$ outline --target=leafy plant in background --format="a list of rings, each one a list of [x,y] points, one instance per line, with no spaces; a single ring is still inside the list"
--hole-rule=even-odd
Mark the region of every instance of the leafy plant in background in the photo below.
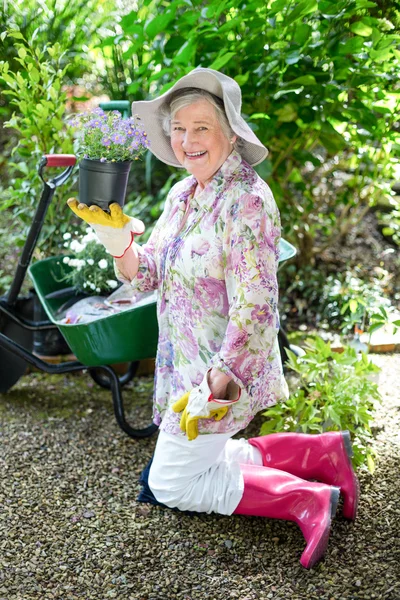
[[[378,321],[382,327],[388,321],[389,315],[393,310],[390,299],[382,294],[382,280],[376,277],[367,282],[356,276],[349,271],[336,277],[331,275],[327,277],[322,293],[321,306],[324,315],[330,324],[338,323],[344,333],[352,332],[356,326],[363,331],[369,330],[371,333],[378,328]],[[388,276],[387,272],[382,271],[382,276]]]
[[[73,140],[71,130],[63,122],[66,109],[66,93],[62,87],[69,66],[61,67],[63,51],[59,44],[38,47],[33,40],[26,40],[19,31],[3,32],[2,37],[8,36],[14,40],[18,55],[17,61],[20,65],[20,71],[11,71],[7,61],[0,61],[0,77],[8,89],[2,93],[10,98],[15,111],[4,126],[17,133],[18,137],[12,152],[15,162],[8,163],[13,172],[9,187],[4,190],[0,211],[8,210],[7,215],[12,214],[12,221],[18,224],[19,229],[15,233],[15,243],[21,246],[26,236],[27,230],[32,221],[42,185],[37,173],[38,164],[43,154],[52,153],[70,153],[73,148]],[[67,230],[70,218],[70,211],[64,207],[65,203],[62,198],[63,189],[57,193],[58,205],[54,202],[49,208],[43,234],[42,252],[49,253],[53,245],[59,243],[60,234]],[[21,221],[25,227],[21,229]]]
[[[399,134],[396,126],[400,96],[397,89],[399,59],[397,26],[382,16],[380,6],[369,0],[271,1],[213,0],[205,5],[189,0],[175,0],[167,5],[159,0],[153,0],[124,16],[118,25],[119,31],[103,40],[100,47],[109,68],[103,85],[119,97],[139,100],[166,91],[176,79],[199,65],[221,70],[236,79],[242,90],[244,115],[270,150],[270,157],[257,169],[271,186],[280,207],[285,234],[298,248],[298,264],[307,265],[337,238],[343,238],[381,198],[390,195],[390,183],[398,158],[393,150],[399,147]],[[398,18],[397,11],[392,9],[393,20]],[[171,171],[164,168],[165,179]]]
[[[383,211],[378,212],[379,223],[382,227],[382,231],[383,235],[389,237],[400,248],[400,197],[396,195],[396,197],[392,199],[392,209],[388,211],[383,212]]]
[[[392,321],[396,325],[392,318],[395,313],[395,305],[391,297],[395,295],[395,275],[380,267],[375,267],[371,275],[358,267],[348,267],[348,271],[327,274],[327,266],[319,263],[319,267],[306,266],[298,268],[294,265],[289,265],[278,275],[281,292],[281,310],[283,324],[287,318],[298,327],[303,324],[313,325],[315,329],[327,329],[351,335],[356,328],[370,333]]]
[[[64,84],[71,84],[67,92],[69,103],[74,104],[81,100],[87,100],[88,93],[84,93],[84,88],[75,85],[91,77],[92,59],[88,51],[88,44],[94,44],[101,34],[105,20],[115,20],[115,2],[111,0],[79,0],[72,2],[65,0],[13,0],[13,2],[2,2],[0,8],[0,32],[10,30],[19,31],[26,40],[30,40],[39,49],[57,43],[63,52],[60,58],[60,68],[69,65]],[[0,149],[2,156],[0,160],[0,177],[4,186],[13,175],[14,169],[6,162],[17,140],[9,130],[2,130],[0,126]],[[0,39],[0,57],[9,63],[9,72],[16,72],[21,69],[18,53],[14,38],[3,33]],[[0,124],[10,119],[15,106],[13,107],[8,96],[1,94],[8,85],[0,78]]]
[[[298,375],[298,386],[286,402],[273,406],[262,414],[269,419],[263,423],[260,433],[264,435],[276,432],[291,431],[306,433],[321,433],[325,431],[349,430],[352,437],[354,453],[353,461],[355,466],[366,465],[370,472],[374,472],[374,454],[371,448],[371,426],[375,406],[380,397],[377,385],[372,378],[380,369],[370,361],[365,354],[358,356],[355,349],[346,346],[342,354],[333,352],[329,343],[325,343],[320,337],[308,341],[305,348],[306,353],[301,359],[289,350],[287,366]]]
[[[56,73],[55,78],[60,84],[58,96],[54,103],[53,117],[58,121],[53,132],[62,135],[63,115],[59,118],[58,111],[63,111],[62,106],[75,107],[77,103],[87,100],[91,90],[99,89],[95,78],[92,74],[92,57],[88,51],[88,45],[96,43],[107,21],[115,23],[116,7],[114,0],[79,0],[72,2],[65,0],[13,0],[13,2],[2,2],[0,8],[0,57],[9,64],[8,75],[14,79],[19,71],[19,79],[25,90],[30,81],[32,88],[28,107],[10,103],[12,96],[3,93],[11,88],[0,75],[0,184],[2,219],[8,225],[2,237],[2,249],[10,241],[12,248],[0,270],[0,290],[5,289],[10,278],[10,270],[16,257],[16,246],[22,246],[40,191],[40,182],[37,176],[37,158],[43,148],[48,153],[53,146],[58,152],[63,144],[53,144],[55,138],[48,138],[43,145],[28,133],[32,109],[44,99],[35,94],[37,87],[31,73],[21,64],[15,37],[6,34],[7,30],[16,31],[24,37],[16,40],[24,45],[29,56],[29,44],[34,51],[36,59],[48,64],[55,71],[47,74],[50,79]],[[55,202],[50,208],[46,221],[44,234],[39,241],[40,247],[36,254],[47,255],[53,252],[54,247],[61,244],[62,233],[68,229],[72,213],[64,209],[64,201],[69,193],[66,187],[58,189]],[[10,128],[3,128],[3,122],[11,120],[13,111],[21,120],[28,119],[28,128],[18,132]],[[25,136],[30,143],[25,154],[20,153],[21,148],[14,150],[18,143]],[[55,49],[55,53],[51,58],[48,47]],[[47,136],[52,122],[50,118],[48,122]],[[73,180],[69,180],[68,186],[73,188]],[[41,77],[44,71],[37,67]],[[72,148],[72,142],[67,147],[69,152]],[[64,76],[60,78],[60,71],[64,71]],[[57,91],[57,81],[53,87]]]

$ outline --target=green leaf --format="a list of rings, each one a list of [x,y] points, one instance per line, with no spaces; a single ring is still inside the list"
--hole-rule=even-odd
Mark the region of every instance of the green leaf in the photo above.
[[[8,33],[9,35],[15,39],[20,39],[24,40],[25,39],[23,35],[17,30],[10,30]]]
[[[216,70],[220,69],[228,63],[236,54],[235,52],[227,52],[227,53],[219,57],[213,62],[209,66],[209,68]]]
[[[358,303],[357,300],[353,299],[350,299],[349,304],[349,306],[351,313],[355,313],[356,312],[358,307]]]
[[[286,8],[288,4],[287,0],[276,0],[271,6],[271,7],[268,12],[268,16],[272,16],[276,14]]]
[[[263,119],[270,120],[270,116],[268,114],[264,113],[255,113],[250,116],[250,119]]]
[[[368,37],[372,34],[373,30],[373,28],[368,25],[361,20],[351,24],[350,26],[350,30],[355,34],[364,37]]]
[[[293,38],[294,41],[301,46],[302,45],[310,38],[311,33],[312,29],[309,25],[305,23],[301,23],[301,24],[296,25],[296,29]]]
[[[193,38],[185,42],[173,59],[173,63],[178,64],[186,65],[190,63],[196,47],[196,42]]]
[[[368,329],[368,333],[371,334],[376,331],[383,327],[384,325],[384,323],[382,322],[380,323],[375,323],[371,325]]]
[[[167,12],[156,16],[149,21],[145,26],[144,31],[149,38],[152,39],[158,34],[166,29],[169,23],[173,20],[175,16],[175,11],[171,12]]]
[[[34,83],[38,83],[40,80],[40,75],[38,69],[35,67],[33,67],[30,72],[30,76]]]
[[[291,122],[296,120],[297,118],[297,112],[296,107],[292,104],[287,104],[282,107],[282,108],[275,111],[273,112],[278,116],[278,120],[281,122]]]
[[[244,74],[236,75],[234,78],[236,82],[237,82],[239,86],[243,86],[248,81],[250,74],[249,70],[248,72]]]
[[[164,51],[167,56],[174,54],[184,45],[186,41],[184,37],[180,36],[171,36],[171,37],[167,42],[164,47]]]
[[[221,13],[225,8],[227,3],[226,0],[217,0],[211,3],[210,3],[206,11],[206,17],[209,19],[218,19],[218,18]]]
[[[136,25],[140,26],[137,22],[138,16],[137,11],[134,10],[124,16],[123,17],[120,21],[120,24],[122,28],[125,33],[131,26]]]
[[[316,85],[317,83],[314,76],[312,75],[305,75],[297,78],[288,82],[291,86],[293,84],[308,85]]]
[[[306,0],[302,0],[302,1],[298,3],[292,11],[287,15],[286,15],[284,23],[285,27],[287,27],[295,21],[300,19],[309,14],[316,12],[318,9],[318,4],[316,0],[312,0],[310,1]]]
[[[26,50],[25,48],[21,46],[18,50],[18,55],[23,61],[26,58],[27,54]]]
[[[278,91],[275,95],[274,93],[273,99],[278,99],[282,96],[291,93],[299,94],[300,93],[304,90],[304,86],[300,86],[302,87],[299,87],[283,90]]]
[[[349,54],[355,54],[360,53],[363,47],[364,41],[359,37],[349,38],[345,43],[340,42],[338,49],[338,53],[342,55]]]

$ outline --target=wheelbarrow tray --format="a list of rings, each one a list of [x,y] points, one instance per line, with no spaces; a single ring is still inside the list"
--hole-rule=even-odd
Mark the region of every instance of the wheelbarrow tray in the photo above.
[[[32,279],[35,290],[51,322],[55,324],[63,335],[71,350],[81,363],[90,367],[142,360],[148,358],[154,358],[156,354],[158,338],[158,328],[156,312],[156,302],[152,302],[146,305],[131,308],[116,314],[103,317],[88,323],[64,324],[60,322],[57,312],[66,301],[74,296],[74,291],[70,289],[69,293],[62,294],[62,290],[66,288],[65,276],[70,271],[70,267],[63,263],[63,256],[55,256],[36,262],[29,267],[29,273]],[[56,292],[61,292],[55,297],[51,297]]]

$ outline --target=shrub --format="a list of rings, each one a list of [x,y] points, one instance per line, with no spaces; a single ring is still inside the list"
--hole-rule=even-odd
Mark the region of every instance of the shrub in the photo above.
[[[349,430],[352,436],[354,453],[353,461],[355,466],[366,465],[372,474],[374,470],[374,454],[371,448],[371,425],[375,403],[380,399],[377,384],[371,380],[371,376],[380,370],[363,354],[358,356],[355,349],[346,346],[342,354],[333,352],[329,344],[318,338],[307,341],[305,355],[300,358],[289,350],[287,366],[298,375],[298,388],[292,393],[287,401],[269,408],[263,415],[269,419],[262,425],[260,433],[264,435],[276,432],[291,431],[306,433],[321,433],[325,431]]]
[[[389,182],[399,161],[393,149],[399,146],[400,137],[396,125],[399,105],[398,82],[399,50],[395,25],[381,15],[379,7],[369,0],[273,1],[213,0],[207,4],[177,0],[166,5],[160,0],[153,0],[124,16],[115,33],[103,40],[101,47],[108,69],[102,83],[117,97],[139,100],[167,90],[177,78],[199,65],[220,70],[236,79],[242,90],[244,116],[270,150],[270,156],[257,169],[271,186],[280,207],[285,234],[299,249],[297,263],[307,265],[336,239],[345,236],[381,197],[391,195]]]
[[[3,191],[0,211],[11,209],[15,223],[23,223],[24,228],[16,233],[16,245],[22,245],[33,219],[42,185],[37,172],[38,165],[43,154],[52,153],[72,153],[73,147],[71,128],[65,127],[64,118],[66,107],[66,92],[62,89],[68,66],[61,67],[63,51],[59,44],[49,45],[39,48],[33,40],[27,41],[19,31],[8,31],[7,35],[14,40],[18,55],[17,61],[21,68],[17,71],[11,71],[7,61],[0,62],[0,76],[8,89],[2,93],[10,97],[12,106],[16,109],[11,118],[3,126],[17,132],[17,142],[12,152],[15,162],[8,163],[13,172],[9,187]],[[54,201],[50,206],[48,211],[42,239],[42,251],[50,253],[51,248],[60,244],[61,234],[67,231],[71,217],[71,211],[65,205],[66,188],[60,188],[57,192],[59,207]]]

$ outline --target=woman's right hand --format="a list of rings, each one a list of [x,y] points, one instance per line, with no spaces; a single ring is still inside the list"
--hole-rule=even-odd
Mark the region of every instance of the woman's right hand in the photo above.
[[[116,203],[109,205],[110,213],[103,211],[100,207],[93,205],[89,207],[84,204],[79,204],[75,198],[70,198],[67,203],[71,210],[79,217],[90,225],[94,230],[100,241],[111,255],[115,258],[121,258],[132,245],[135,235],[140,235],[144,232],[145,227],[142,221],[138,219],[130,217],[124,214],[120,206]]]

